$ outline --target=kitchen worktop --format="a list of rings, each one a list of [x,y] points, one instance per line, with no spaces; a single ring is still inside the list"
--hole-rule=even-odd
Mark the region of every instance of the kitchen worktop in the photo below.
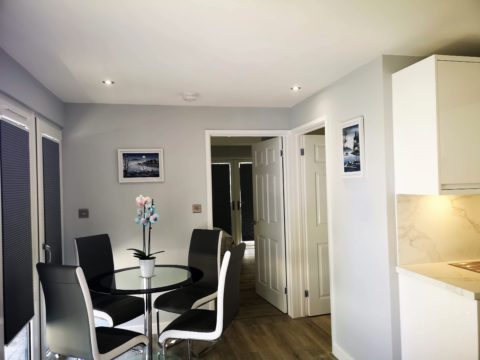
[[[397,273],[416,278],[418,279],[443,288],[473,300],[480,300],[480,273],[475,272],[448,265],[451,263],[455,263],[460,261],[451,261],[447,262],[443,262],[407,265],[397,266]],[[467,261],[477,261],[480,259],[473,259]]]

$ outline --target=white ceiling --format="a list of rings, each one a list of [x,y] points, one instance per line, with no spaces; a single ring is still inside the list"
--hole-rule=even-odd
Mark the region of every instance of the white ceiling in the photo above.
[[[382,54],[428,55],[434,52],[467,55],[480,55],[480,0],[187,0],[0,0],[0,46],[22,65],[63,101],[76,102],[185,105],[178,93],[184,91],[200,92],[200,97],[193,105],[226,106],[290,107],[349,72]],[[117,81],[115,86],[107,88],[100,83],[105,77]],[[298,94],[288,90],[294,84],[299,84],[304,88]]]

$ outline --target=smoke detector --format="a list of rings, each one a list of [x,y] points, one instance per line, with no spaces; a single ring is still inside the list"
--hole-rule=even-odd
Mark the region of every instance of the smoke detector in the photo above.
[[[183,100],[187,102],[193,102],[197,100],[199,96],[199,93],[197,92],[183,92],[180,94]]]
[[[106,79],[101,82],[106,86],[111,86],[115,84],[115,81],[114,81],[110,79]]]

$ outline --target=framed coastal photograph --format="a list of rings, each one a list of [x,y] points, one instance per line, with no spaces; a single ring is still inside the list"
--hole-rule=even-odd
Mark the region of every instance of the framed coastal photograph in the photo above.
[[[164,182],[164,172],[163,149],[118,149],[118,175],[120,183],[145,182]]]
[[[364,142],[364,136],[363,117],[357,117],[342,124],[343,154],[343,176],[362,176],[365,170],[364,151],[365,151]]]

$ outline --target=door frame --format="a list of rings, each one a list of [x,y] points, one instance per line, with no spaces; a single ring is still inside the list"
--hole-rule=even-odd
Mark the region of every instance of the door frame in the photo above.
[[[288,158],[289,166],[292,171],[288,173],[288,184],[286,191],[290,200],[290,206],[291,220],[290,227],[291,231],[290,238],[296,238],[297,240],[294,245],[299,260],[298,275],[297,279],[301,293],[301,299],[298,304],[299,316],[307,316],[307,306],[303,292],[307,285],[305,272],[307,271],[306,260],[306,244],[305,223],[302,215],[305,202],[302,183],[303,177],[300,152],[301,146],[301,136],[320,128],[325,128],[325,139],[326,161],[327,172],[326,179],[327,194],[330,187],[331,189],[331,175],[329,175],[328,166],[332,158],[331,150],[329,145],[332,141],[332,132],[329,128],[327,132],[328,121],[326,116],[321,116],[309,122],[290,130],[287,140],[289,144]],[[334,243],[332,239],[331,226],[332,226],[331,211],[331,197],[327,196],[327,216],[329,256],[329,265],[332,333],[332,338],[334,338],[335,331],[333,319],[335,315],[334,304],[334,284],[332,280],[332,270],[334,261],[333,252]]]
[[[212,184],[211,173],[211,137],[281,137],[283,142],[284,164],[283,163],[284,186],[285,230],[286,264],[287,300],[287,312],[290,317],[300,317],[300,306],[303,301],[300,295],[301,288],[298,285],[297,281],[301,274],[299,270],[300,265],[297,251],[297,247],[291,236],[292,232],[290,226],[292,222],[292,215],[288,188],[289,188],[288,181],[290,170],[290,165],[288,159],[290,130],[205,130],[205,137],[206,161],[206,178],[207,202],[206,206],[207,216],[207,224],[208,228],[213,228],[212,197],[212,192],[211,188]]]

